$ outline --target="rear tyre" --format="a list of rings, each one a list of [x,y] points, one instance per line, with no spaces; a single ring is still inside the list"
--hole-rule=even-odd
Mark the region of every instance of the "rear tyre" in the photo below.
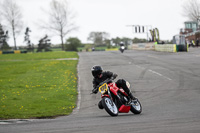
[[[131,104],[131,109],[130,109],[132,113],[136,114],[140,114],[142,112],[142,108],[141,104],[138,99],[137,100],[133,100]]]
[[[114,102],[113,101],[112,102],[110,98],[106,97],[105,96],[102,100],[102,104],[105,109],[109,115],[113,116],[117,116],[118,114],[118,109]]]

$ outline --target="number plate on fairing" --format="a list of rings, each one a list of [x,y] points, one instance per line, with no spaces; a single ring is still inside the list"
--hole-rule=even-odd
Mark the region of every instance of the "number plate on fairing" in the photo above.
[[[99,91],[103,94],[108,91],[108,88],[107,83],[105,83],[99,87]]]

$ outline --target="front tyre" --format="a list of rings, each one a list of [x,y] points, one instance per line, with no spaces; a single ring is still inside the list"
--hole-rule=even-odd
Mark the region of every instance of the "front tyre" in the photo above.
[[[112,101],[111,100],[111,99],[107,97],[103,97],[102,102],[102,104],[105,109],[109,115],[113,116],[117,116],[118,114],[118,109],[114,102]]]
[[[131,104],[131,109],[130,109],[132,113],[136,114],[140,114],[142,112],[142,108],[141,104],[138,99],[137,100],[133,100]]]

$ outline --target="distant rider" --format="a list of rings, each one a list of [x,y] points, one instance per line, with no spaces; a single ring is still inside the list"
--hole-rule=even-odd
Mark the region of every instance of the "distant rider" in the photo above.
[[[120,42],[119,46],[120,44],[120,47],[125,46],[123,42]]]

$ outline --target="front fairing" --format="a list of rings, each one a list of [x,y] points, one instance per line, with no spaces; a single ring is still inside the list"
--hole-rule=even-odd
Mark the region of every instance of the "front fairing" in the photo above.
[[[117,93],[119,90],[119,89],[116,85],[115,83],[109,83],[108,86],[109,87],[111,92],[115,95],[117,95]]]

